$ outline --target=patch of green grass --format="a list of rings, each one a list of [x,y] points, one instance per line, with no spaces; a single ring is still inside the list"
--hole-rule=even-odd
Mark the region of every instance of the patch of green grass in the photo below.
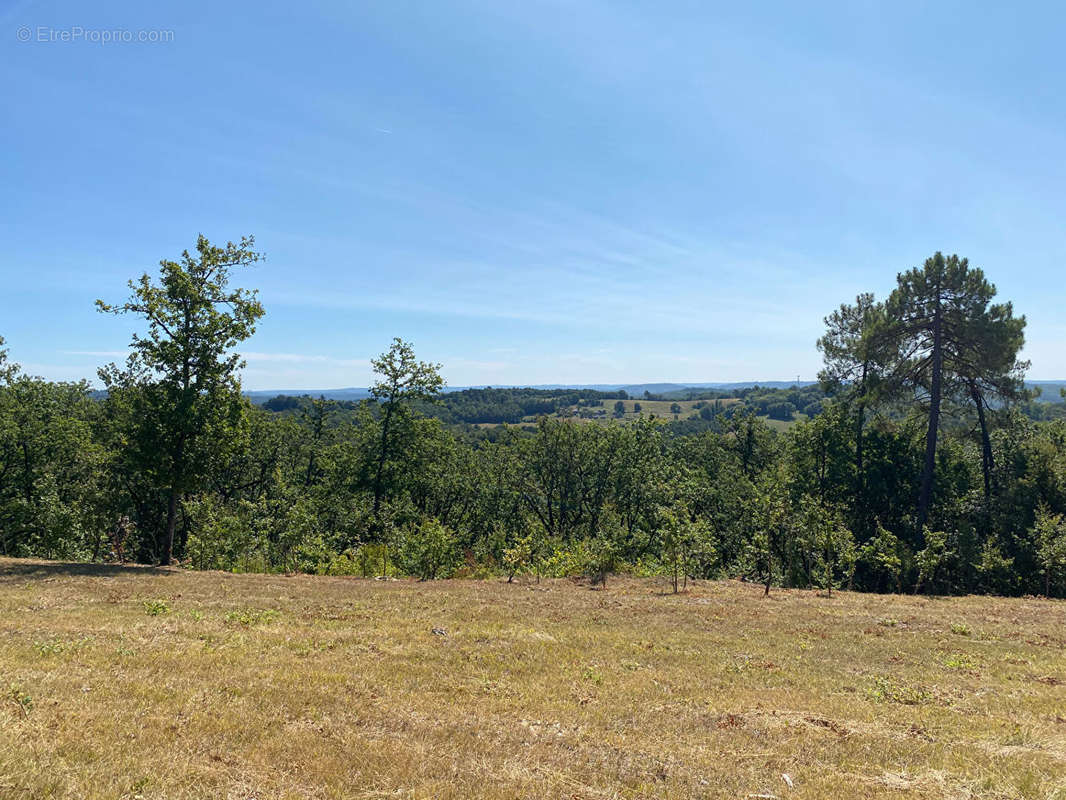
[[[869,698],[877,702],[888,702],[906,705],[924,705],[934,701],[934,695],[929,690],[919,686],[911,686],[902,684],[886,676],[876,676],[868,687],[866,693]]]
[[[77,652],[92,641],[92,636],[83,636],[77,639],[67,640],[56,638],[34,641],[33,646],[38,655],[45,657],[59,655],[68,652]]]
[[[32,697],[20,686],[16,684],[11,684],[8,689],[6,696],[7,701],[13,704],[23,716],[28,716],[29,712],[33,710],[34,705]]]
[[[227,623],[236,623],[244,627],[249,627],[273,622],[279,618],[281,613],[276,610],[272,609],[241,608],[229,611],[225,614],[224,618]]]
[[[143,601],[142,605],[145,613],[150,616],[159,616],[169,614],[171,610],[167,601],[160,599],[148,599]]]
[[[941,663],[946,667],[950,669],[961,670],[976,670],[979,666],[977,659],[972,655],[962,652],[955,652],[945,654],[941,659]]]
[[[65,649],[65,643],[59,640],[53,640],[43,641],[35,641],[33,645],[38,655],[44,657],[61,654]]]

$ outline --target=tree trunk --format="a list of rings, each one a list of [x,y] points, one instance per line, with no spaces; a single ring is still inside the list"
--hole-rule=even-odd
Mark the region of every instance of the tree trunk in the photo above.
[[[935,467],[936,451],[942,393],[943,361],[941,302],[938,287],[933,322],[932,371],[930,393],[930,404],[924,463],[918,503],[917,525],[920,530],[927,521],[931,504]]]
[[[863,443],[865,416],[865,400],[868,366],[864,361],[862,372],[860,388],[862,396],[858,404],[856,418],[856,436],[855,451],[856,473],[856,497],[860,509],[862,508],[865,488],[864,473],[864,454]]]
[[[167,520],[166,526],[160,548],[160,565],[168,565],[172,563],[173,545],[176,526],[178,498],[178,489],[175,484],[170,490],[168,505]]]
[[[772,579],[773,546],[774,540],[771,530],[767,530],[767,547],[765,555],[766,567],[766,574],[764,592],[764,596],[769,596]]]
[[[827,545],[825,554],[826,564],[826,584],[827,596],[831,598],[833,575],[833,568],[835,559],[831,544],[831,540],[827,540]],[[830,532],[827,536],[832,536]]]
[[[386,409],[385,416],[382,422],[382,438],[375,478],[373,514],[376,522],[378,522],[383,492],[383,473],[388,451],[388,436],[393,406],[391,401]]]
[[[982,461],[986,510],[991,511],[993,454],[985,412],[983,399],[975,383],[970,383],[971,396],[976,406],[981,433],[982,449]]]
[[[160,564],[167,565],[172,563],[178,508],[181,493],[179,486],[181,478],[184,474],[184,453],[186,445],[186,438],[184,434],[178,440],[174,454],[173,470],[169,496],[166,526],[160,548]]]

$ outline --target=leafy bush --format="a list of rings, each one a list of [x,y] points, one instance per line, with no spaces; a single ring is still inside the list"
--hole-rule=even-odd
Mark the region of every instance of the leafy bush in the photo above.
[[[170,608],[167,602],[161,599],[149,599],[143,601],[142,605],[146,614],[150,616],[160,616],[170,613]]]
[[[227,623],[237,623],[244,627],[250,627],[256,625],[270,623],[280,617],[280,612],[274,609],[267,609],[245,608],[232,610],[225,614],[224,619]]]
[[[461,562],[461,555],[456,535],[452,530],[435,519],[430,518],[402,535],[399,557],[405,572],[416,575],[422,580],[433,580],[439,577],[447,577]]]
[[[612,536],[602,534],[587,540],[583,543],[582,554],[584,573],[594,583],[600,583],[606,586],[607,576],[616,570],[619,564],[618,550],[616,542]]]
[[[867,695],[870,699],[880,702],[889,702],[907,705],[922,705],[930,703],[934,700],[933,694],[928,689],[900,684],[885,676],[876,676],[867,690]]]

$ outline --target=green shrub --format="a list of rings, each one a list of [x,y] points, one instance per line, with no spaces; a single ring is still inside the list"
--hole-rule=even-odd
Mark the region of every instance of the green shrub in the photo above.
[[[143,601],[142,605],[146,614],[150,616],[159,616],[168,614],[171,610],[167,602],[161,599],[149,599]]]
[[[435,519],[431,518],[424,521],[415,528],[407,531],[402,538],[401,557],[406,572],[416,575],[422,580],[433,580],[439,577],[447,577],[462,561],[456,533]]]
[[[867,695],[870,699],[880,702],[889,702],[907,705],[923,705],[932,702],[935,697],[928,689],[900,684],[885,676],[876,676],[867,690]]]
[[[17,707],[23,716],[27,716],[34,706],[32,697],[19,686],[15,684],[10,684],[7,694],[7,699]]]
[[[583,566],[585,575],[594,583],[599,582],[605,586],[608,574],[616,571],[619,562],[618,549],[614,539],[608,536],[602,535],[585,541],[583,545]]]
[[[273,609],[264,609],[247,608],[232,610],[226,613],[224,618],[227,623],[237,623],[244,627],[248,627],[260,624],[265,624],[274,621],[280,617],[280,612]]]
[[[383,543],[369,543],[360,546],[355,552],[354,559],[358,565],[359,573],[364,577],[372,577],[378,575],[385,577],[397,571],[388,546]]]

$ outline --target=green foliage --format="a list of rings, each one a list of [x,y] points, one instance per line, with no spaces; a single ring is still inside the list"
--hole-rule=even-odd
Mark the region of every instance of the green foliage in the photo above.
[[[877,359],[885,365],[886,381],[892,391],[912,397],[916,394],[928,396],[925,451],[916,512],[917,526],[925,525],[932,508],[937,467],[937,451],[942,405],[951,400],[972,400],[982,434],[986,504],[991,498],[992,455],[988,443],[988,398],[1016,399],[1023,396],[1022,379],[1028,364],[1016,358],[1024,343],[1025,318],[1014,318],[1011,303],[992,304],[996,291],[980,269],[970,267],[968,259],[936,253],[920,267],[898,275],[896,288],[886,302],[884,315],[875,322],[871,335]]]
[[[802,532],[799,538],[805,551],[804,560],[810,571],[811,581],[824,588],[830,595],[834,586],[851,586],[858,554],[851,531],[845,527],[838,513],[825,507],[808,496],[801,501],[799,524]]]
[[[862,548],[859,554],[858,563],[864,574],[868,577],[869,585],[878,590],[901,592],[905,561],[904,546],[897,536],[884,528],[878,522],[875,534]]]
[[[982,591],[998,594],[1009,594],[1013,592],[1016,581],[1014,558],[1005,554],[1004,549],[998,541],[988,537],[980,547],[978,558],[974,565],[976,572],[977,584]]]
[[[948,533],[941,531],[931,531],[925,527],[924,532],[925,547],[916,554],[915,559],[918,570],[918,579],[916,590],[923,590],[929,593],[935,593],[938,588],[947,588],[947,581],[945,575],[950,564],[956,558],[957,554]]]
[[[90,399],[87,384],[53,383],[20,374],[13,366],[2,370],[8,380],[0,385],[0,553],[12,556],[38,555],[50,558],[84,559],[93,557],[99,549],[106,516],[106,451],[95,441],[94,429],[98,424],[98,408]]]
[[[784,586],[939,592],[1066,593],[1066,419],[1034,422],[1017,359],[1025,323],[963,259],[940,256],[902,276],[884,304],[865,294],[831,314],[819,346],[826,360],[819,386],[680,391],[665,398],[696,402],[692,418],[671,420],[628,414],[625,393],[584,390],[482,389],[443,394],[439,365],[418,361],[410,344],[397,338],[374,364],[377,379],[369,398],[356,402],[280,397],[257,409],[239,395],[237,348],[263,313],[253,292],[229,288],[229,273],[258,259],[249,241],[217,248],[201,238],[196,251],[133,283],[129,302],[101,310],[137,314],[145,322],[124,368],[105,367],[106,397],[96,399],[85,384],[57,384],[30,377],[8,362],[0,339],[0,555],[80,559],[177,560],[192,568],[420,578],[483,575],[589,576],[598,583],[614,571],[667,575],[678,592],[688,579],[732,575]],[[468,421],[528,422],[488,431],[461,426]],[[939,415],[932,426],[934,361],[939,363]],[[613,403],[623,419],[607,418]],[[642,406],[664,400],[648,394]]]
[[[584,573],[594,584],[599,583],[606,587],[607,577],[619,567],[618,547],[613,531],[607,530],[581,543],[579,553]]]
[[[528,570],[535,570],[540,557],[541,544],[534,534],[528,534],[514,542],[512,546],[504,548],[502,563],[507,573],[509,583],[518,575]]]
[[[434,399],[444,385],[439,373],[440,365],[418,361],[410,344],[396,337],[389,350],[371,363],[379,379],[371,388],[371,395],[382,406],[373,476],[373,513],[378,535],[383,536],[385,532],[384,523],[381,515],[383,502],[394,493],[398,483],[402,480],[410,451],[411,439],[417,436],[419,429],[410,405],[414,402]]]
[[[671,578],[674,593],[684,588],[690,575],[699,567],[700,574],[706,574],[707,565],[717,562],[717,553],[711,528],[705,520],[693,518],[690,509],[682,505],[676,508],[664,508],[659,521],[659,533],[661,540],[661,557],[666,572]]]
[[[942,657],[941,662],[946,668],[955,670],[970,671],[977,669],[979,667],[979,663],[975,657],[969,654],[961,652],[954,652],[946,654]]]
[[[233,623],[245,627],[251,627],[263,624],[268,624],[276,620],[280,617],[280,612],[274,609],[241,608],[228,611],[224,616],[224,621],[228,623]]]
[[[1031,532],[1031,536],[1036,545],[1037,559],[1045,580],[1044,593],[1048,596],[1062,596],[1066,588],[1066,517],[1062,514],[1052,513],[1046,505],[1042,505],[1037,512],[1035,522]]]
[[[148,599],[141,602],[145,613],[149,616],[160,616],[169,614],[171,610],[167,601],[160,599]]]
[[[909,705],[925,705],[933,702],[935,698],[931,691],[923,687],[908,686],[899,683],[885,676],[876,676],[871,683],[866,692],[868,698],[877,702],[888,702]]]
[[[140,315],[148,325],[146,335],[133,335],[125,369],[113,364],[100,370],[125,446],[120,453],[129,460],[128,469],[154,489],[168,494],[167,518],[158,535],[157,552],[160,562],[170,564],[182,498],[204,486],[212,464],[239,436],[247,404],[241,399],[238,370],[244,363],[233,348],[254,333],[256,324],[264,312],[255,292],[229,286],[232,269],[256,263],[262,256],[253,250],[254,240],[249,237],[222,247],[213,246],[202,234],[197,240],[195,256],[184,250],[180,261],[161,260],[158,283],[145,272],[138,281],[129,281],[131,296],[125,303],[113,305],[97,300],[101,313]]]
[[[17,684],[11,683],[6,694],[6,699],[18,709],[22,716],[28,716],[34,707],[34,702],[32,696]]]
[[[405,572],[416,575],[422,580],[432,580],[448,576],[461,563],[461,552],[456,534],[437,519],[430,518],[422,521],[416,526],[403,532],[396,556]]]

